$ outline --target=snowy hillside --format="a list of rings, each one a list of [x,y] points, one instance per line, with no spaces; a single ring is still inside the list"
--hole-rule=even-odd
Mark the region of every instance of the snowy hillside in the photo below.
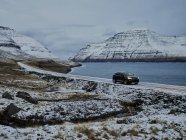
[[[85,140],[132,140],[130,139],[139,140],[185,140],[186,138],[185,132],[186,112],[186,86],[177,86],[147,83],[136,85],[131,85],[115,84],[109,79],[100,78],[57,73],[36,68],[20,62],[18,62],[19,66],[27,73],[24,74],[33,74],[38,76],[33,79],[15,80],[6,80],[6,84],[0,82],[0,139],[14,139],[18,140],[27,139],[46,139]],[[19,86],[13,88],[12,84]]]
[[[151,31],[147,29],[137,29],[135,30],[131,30],[126,32],[122,32],[117,34],[112,37],[101,43],[90,44],[80,50],[75,56],[73,60],[78,61],[178,61],[185,61],[186,59],[186,36],[163,36]]]
[[[33,39],[29,37],[16,33],[14,30],[7,27],[4,27],[0,26],[0,57],[3,58],[19,59],[28,58],[57,58],[52,54],[43,46],[40,43]]]

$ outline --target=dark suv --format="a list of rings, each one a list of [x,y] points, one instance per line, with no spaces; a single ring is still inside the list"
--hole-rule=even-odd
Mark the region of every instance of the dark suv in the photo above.
[[[134,84],[132,83],[137,84],[138,84],[139,80],[139,78],[135,76],[134,75],[134,74],[123,72],[118,72],[114,74],[112,79],[114,83],[121,82],[119,83],[123,83],[127,85],[128,84]]]

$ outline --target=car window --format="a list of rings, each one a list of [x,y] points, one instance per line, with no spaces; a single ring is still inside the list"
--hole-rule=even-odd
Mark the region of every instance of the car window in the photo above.
[[[134,76],[134,74],[130,73],[124,73],[124,75],[129,76]]]

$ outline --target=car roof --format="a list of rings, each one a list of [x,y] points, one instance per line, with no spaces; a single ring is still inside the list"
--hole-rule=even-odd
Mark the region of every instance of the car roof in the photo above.
[[[114,74],[118,74],[129,75],[135,75],[129,72],[117,72]]]

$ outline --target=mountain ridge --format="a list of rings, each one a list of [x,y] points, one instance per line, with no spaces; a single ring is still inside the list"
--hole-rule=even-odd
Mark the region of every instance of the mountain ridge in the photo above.
[[[72,67],[80,66],[80,64],[66,60],[62,60],[54,55],[46,48],[40,43],[32,38],[21,34],[19,34],[14,30],[8,27],[6,27],[0,26],[0,63],[8,65],[13,65],[11,64],[17,65],[17,62],[21,62],[29,64],[35,67],[39,67],[40,68],[59,72],[66,73],[70,72]]]
[[[74,61],[85,62],[101,62],[126,61],[130,61],[134,62],[143,61],[147,62],[150,61],[186,61],[186,36],[165,36],[161,35],[149,30],[150,29],[135,29],[130,31],[122,32],[118,33],[111,37],[100,43],[96,43],[90,44],[83,48],[75,55],[73,59]]]
[[[41,58],[53,59],[58,58],[55,56],[47,49],[41,44],[37,41],[27,36],[19,34],[14,30],[8,27],[6,27],[0,26],[0,44],[1,58],[3,54],[4,56],[4,58],[17,59],[28,59]],[[5,55],[8,54],[7,56]]]

